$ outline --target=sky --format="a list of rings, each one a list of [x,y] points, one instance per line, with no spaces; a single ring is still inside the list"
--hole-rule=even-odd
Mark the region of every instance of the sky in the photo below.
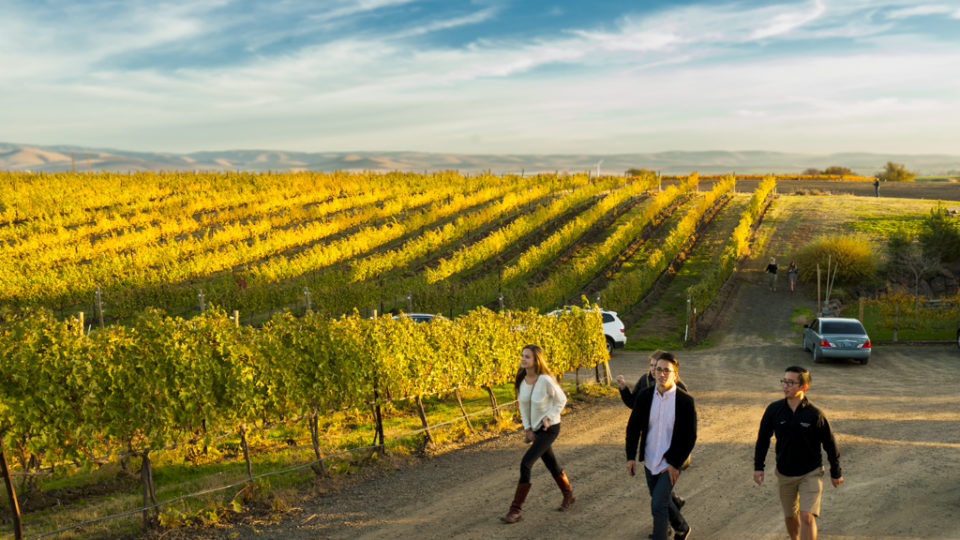
[[[823,0],[786,2],[454,0],[194,0],[0,0],[0,142],[175,153],[244,149],[304,151],[412,151],[479,154],[610,154],[665,151],[750,150],[801,152],[960,153],[960,0]]]

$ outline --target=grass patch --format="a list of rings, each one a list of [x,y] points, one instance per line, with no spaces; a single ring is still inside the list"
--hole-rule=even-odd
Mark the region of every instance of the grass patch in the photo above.
[[[904,316],[900,318],[897,336],[897,342],[916,341],[955,341],[960,321],[956,317],[921,316]],[[875,304],[867,303],[864,307],[863,323],[872,341],[883,342],[894,342],[894,330],[884,321],[879,309]],[[859,305],[854,304],[844,307],[840,316],[856,318],[859,313]]]
[[[912,236],[916,236],[921,229],[923,221],[929,214],[915,214],[913,215],[887,216],[862,216],[856,221],[846,223],[844,227],[848,230],[867,234],[872,237],[888,238],[895,232],[902,229]]]

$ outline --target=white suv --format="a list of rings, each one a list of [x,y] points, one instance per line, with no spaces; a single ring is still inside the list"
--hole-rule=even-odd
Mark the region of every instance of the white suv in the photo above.
[[[626,343],[625,326],[614,311],[601,310],[602,322],[602,327],[605,338],[608,353],[613,351],[614,348],[623,348]],[[553,311],[548,314],[555,315],[563,311],[570,311],[569,307],[562,309]]]

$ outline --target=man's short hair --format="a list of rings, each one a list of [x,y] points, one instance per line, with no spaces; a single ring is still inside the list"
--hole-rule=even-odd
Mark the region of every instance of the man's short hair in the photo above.
[[[657,349],[650,354],[649,359],[654,361],[658,360],[665,354],[669,354],[666,350]]]
[[[806,369],[802,367],[798,366],[790,366],[785,369],[785,372],[792,372],[796,373],[800,375],[802,385],[810,386],[811,382],[811,376],[810,372]]]
[[[663,351],[657,359],[658,361],[661,360],[667,361],[673,364],[675,368],[679,367],[678,361],[675,355],[669,352]]]

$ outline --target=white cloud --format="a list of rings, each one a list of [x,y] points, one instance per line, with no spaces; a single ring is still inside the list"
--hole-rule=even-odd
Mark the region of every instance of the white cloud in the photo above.
[[[424,46],[421,37],[437,30],[495,21],[494,7],[362,40],[351,35],[277,56],[253,55],[236,67],[112,69],[102,61],[133,47],[143,49],[201,38],[214,25],[231,23],[205,18],[212,5],[173,7],[155,19],[156,9],[128,9],[98,35],[87,36],[85,30],[39,31],[38,47],[27,47],[31,24],[15,17],[0,23],[0,58],[6,64],[0,90],[3,102],[19,105],[0,109],[0,140],[67,143],[175,151],[245,147],[272,147],[292,150],[359,149],[481,152],[619,152],[668,149],[759,148],[806,151],[869,149],[867,145],[947,151],[946,130],[960,121],[959,47],[952,43],[896,32],[897,21],[911,15],[873,17],[879,3],[854,0],[838,6],[816,2],[744,8],[740,5],[684,7],[613,21],[609,30],[571,28],[544,38],[479,39],[465,47]],[[401,6],[407,0],[381,0],[362,3],[338,3],[322,18],[328,22],[376,8]],[[796,48],[797,43],[816,45],[827,39],[856,40],[858,49],[816,54]],[[884,2],[881,7],[908,11],[912,3]],[[264,30],[264,44],[276,37]],[[68,48],[73,38],[84,46]]]
[[[922,5],[913,7],[894,10],[886,14],[886,17],[890,19],[903,19],[912,17],[933,15],[950,14],[956,9],[945,5]]]

